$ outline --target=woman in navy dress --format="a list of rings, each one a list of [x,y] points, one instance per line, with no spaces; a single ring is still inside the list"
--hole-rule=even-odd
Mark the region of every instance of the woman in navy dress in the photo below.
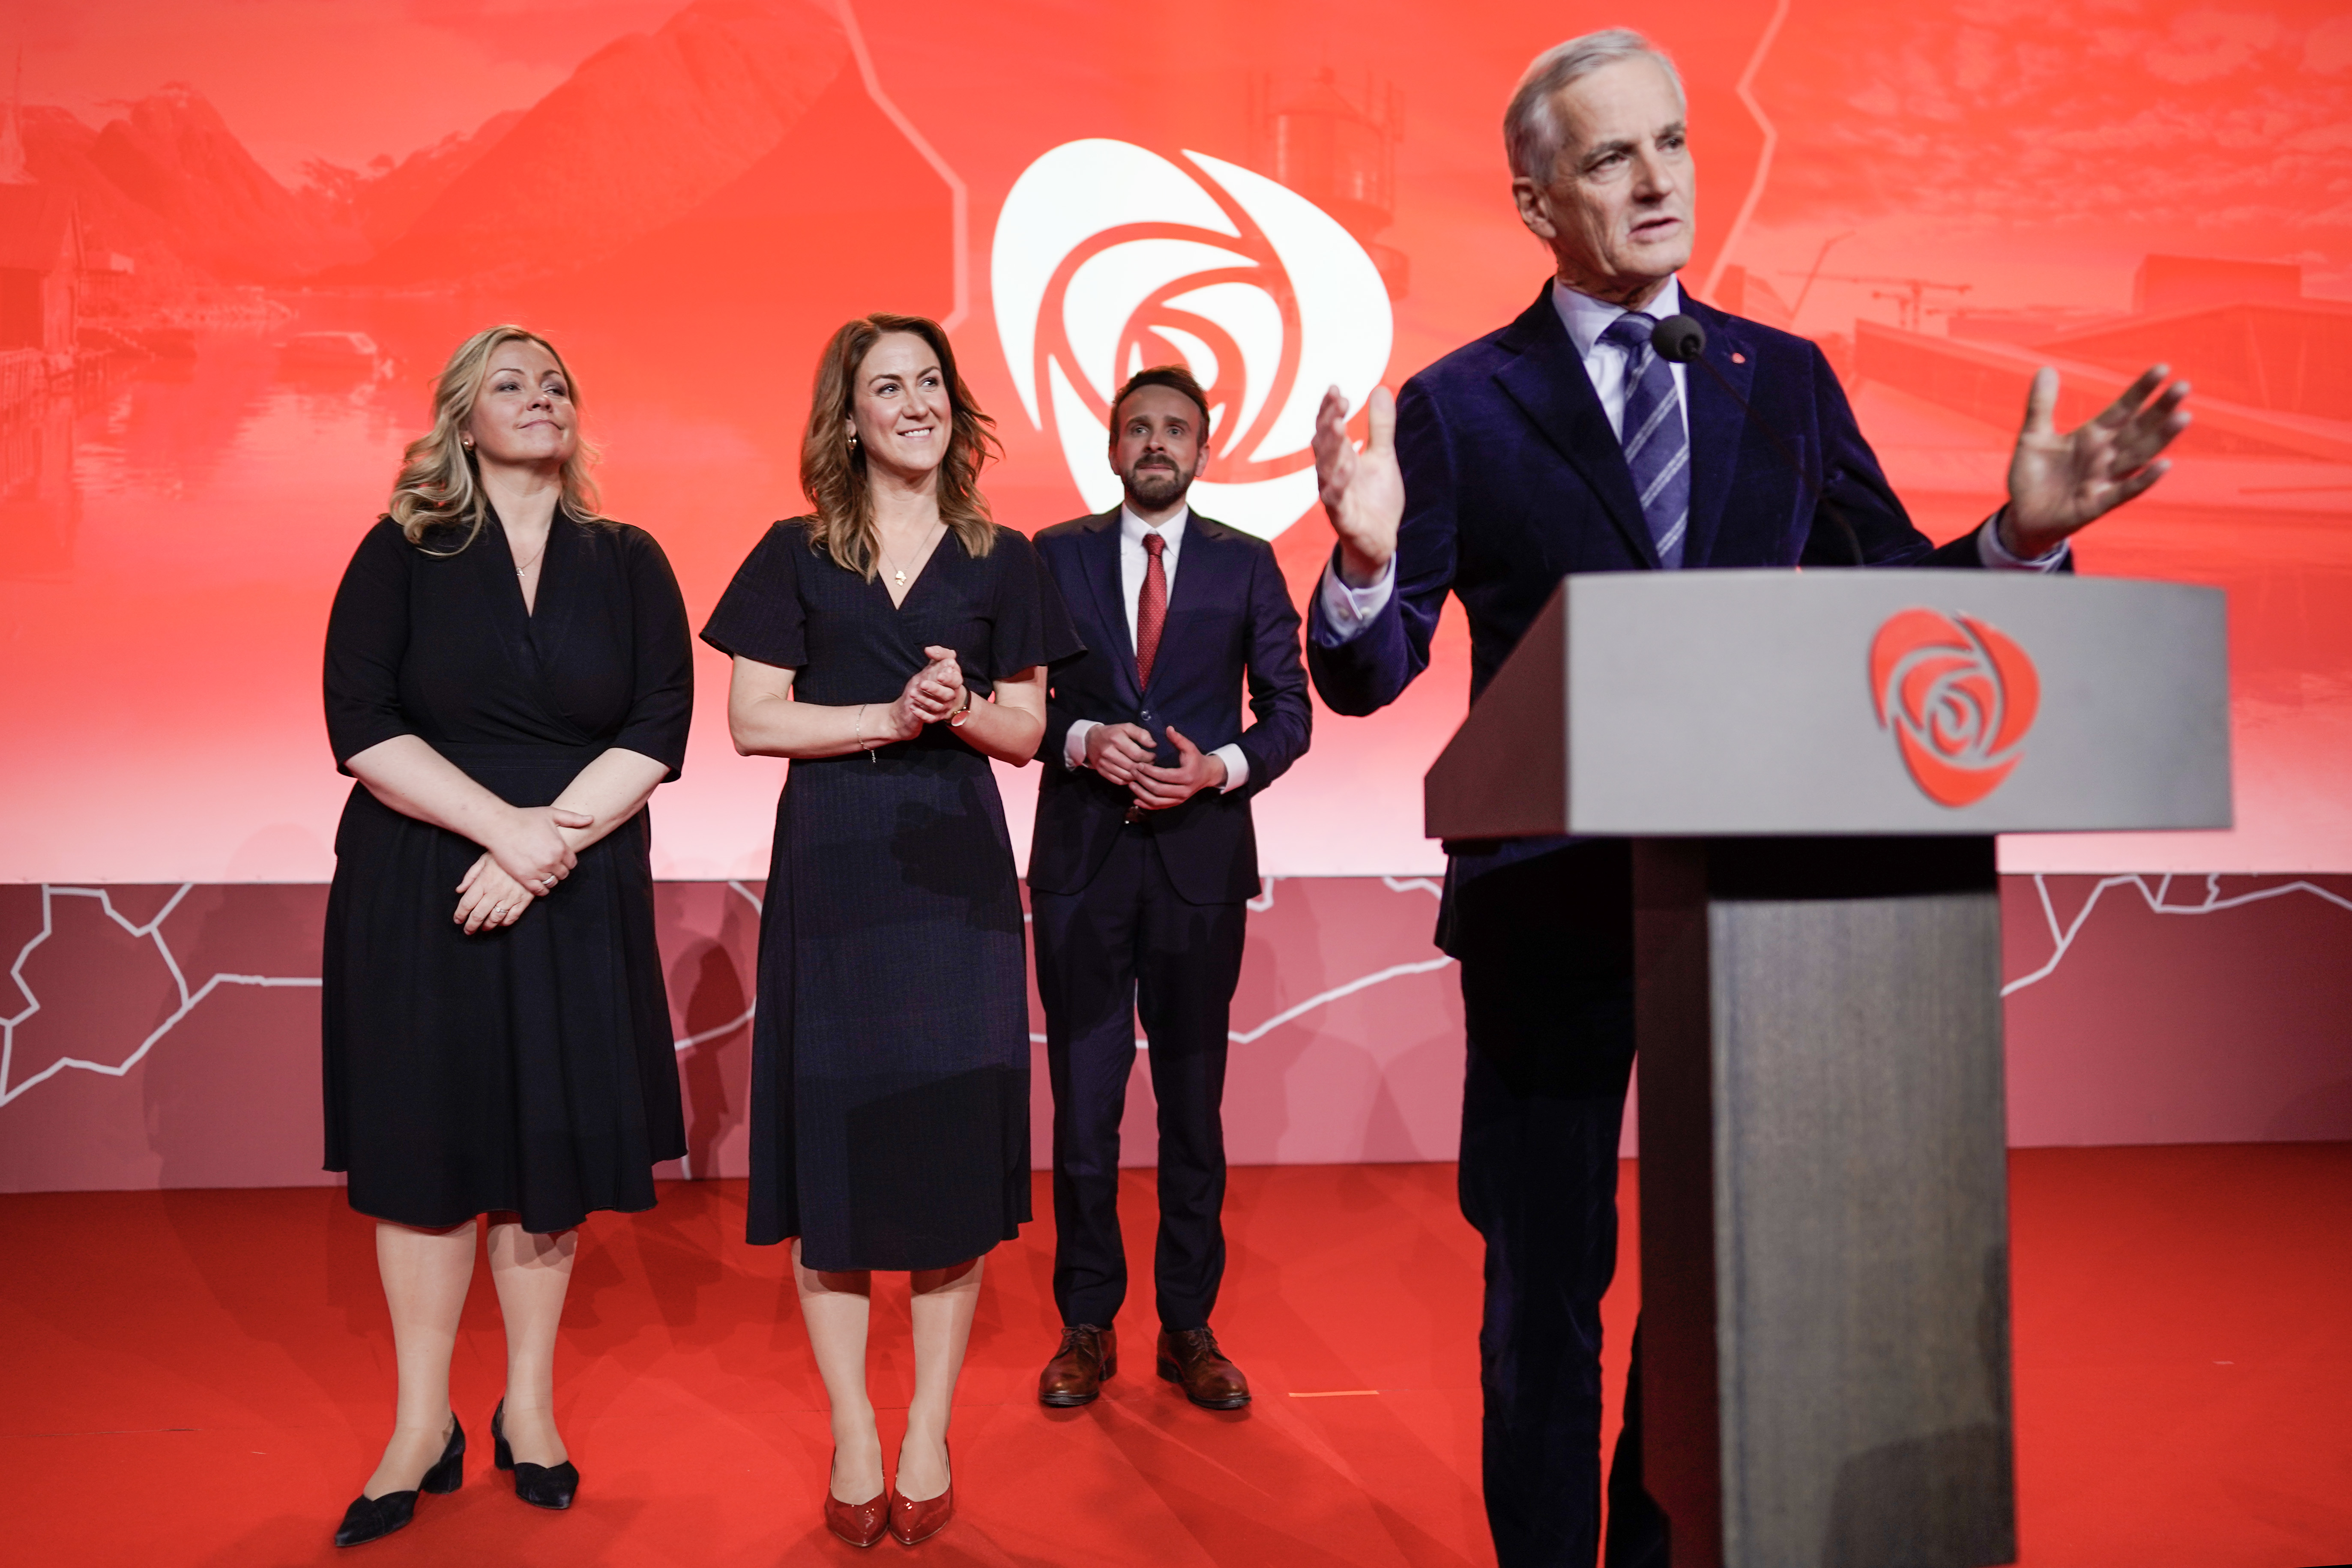
[[[953,1511],[946,1429],[987,1252],[1030,1217],[1025,936],[1014,863],[990,759],[1025,764],[1043,735],[1046,668],[1082,651],[1059,595],[1024,536],[993,524],[975,484],[992,431],[957,374],[946,332],[927,319],[877,314],[842,327],[824,353],[803,447],[801,481],[816,511],[771,527],[741,566],[701,635],[734,659],[729,720],[738,751],[793,759],[779,809],[761,929],[751,1098],[750,1241],[792,1241],[799,1300],[832,1405],[835,1450],[824,1513],[836,1534],[865,1546],[887,1531],[909,1545],[939,1531]],[[871,1273],[910,1272],[916,1384],[894,1484],[886,1488],[877,1429],[864,1380]]]
[[[654,926],[646,800],[682,764],[691,703],[691,639],[668,563],[649,534],[595,514],[569,374],[551,345],[520,329],[501,326],[462,344],[439,378],[434,431],[409,447],[388,515],[362,540],[335,599],[326,641],[325,715],[338,765],[357,778],[339,827],[325,939],[322,1036],[327,1169],[349,1173],[349,1203],[376,1219],[376,1251],[393,1325],[400,1388],[394,1436],[335,1538],[353,1545],[406,1525],[420,1492],[457,1489],[466,1439],[449,1405],[448,1365],[475,1257],[477,1216],[489,1215],[488,1247],[509,1343],[505,1399],[490,1423],[499,1460],[526,1502],[567,1508],[579,1482],[551,1412],[553,1349],[581,1224],[590,1211],[652,1207],[651,1166],[686,1150],[670,1024]]]

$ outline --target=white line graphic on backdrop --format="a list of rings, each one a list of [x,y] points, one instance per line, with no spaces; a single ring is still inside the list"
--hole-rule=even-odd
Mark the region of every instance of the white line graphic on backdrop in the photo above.
[[[1362,990],[1392,980],[1441,970],[1456,962],[1449,955],[1441,955],[1433,959],[1394,965],[1319,993],[1245,1031],[1228,1030],[1229,1041],[1248,1045],[1298,1016]],[[1441,886],[1424,878],[1404,879],[1383,875],[1381,881],[1392,892],[1423,891],[1442,897]],[[1245,907],[1255,913],[1271,910],[1275,904],[1276,878],[1262,876],[1260,895],[1246,901]],[[1149,1040],[1139,1034],[1134,1041],[1138,1049],[1149,1049]],[[1046,1036],[1032,1033],[1029,1037],[1033,1043],[1045,1043]]]
[[[735,1018],[722,1025],[674,1039],[674,1051],[681,1052],[695,1047],[730,1035],[750,1024],[756,1010],[756,985],[755,999]],[[741,881],[730,879],[726,886],[748,901],[757,912],[764,913],[763,900]]]
[[[850,3],[841,0],[836,11],[868,97],[949,187],[951,198],[951,241],[953,251],[953,308],[940,324],[951,332],[970,313],[968,189],[960,177],[884,90]]]
[[[182,884],[153,918],[143,924],[134,923],[117,911],[104,889],[42,886],[42,929],[21,948],[8,973],[27,1005],[0,1022],[0,1106],[6,1105],[29,1089],[68,1068],[121,1079],[202,1001],[222,984],[264,987],[318,987],[323,983],[318,977],[277,977],[216,973],[192,991],[160,927],[195,885]],[[178,995],[178,1007],[120,1061],[111,1064],[78,1058],[61,1058],[20,1084],[13,1079],[16,1026],[38,1014],[42,1004],[22,974],[26,962],[54,932],[54,900],[64,896],[96,899],[104,913],[126,932],[152,942],[172,978]]]
[[[1719,282],[1765,189],[1777,149],[1778,132],[1752,91],[1756,77],[1788,14],[1790,0],[1778,0],[1775,11],[1736,84],[1736,93],[1763,133],[1763,142],[1754,176],[1706,278],[1703,292],[1707,299],[1714,300]]]
[[[2205,897],[2199,904],[2175,905],[2164,901],[2175,877],[2169,874],[2161,877],[2152,890],[2145,875],[2114,876],[2099,879],[2071,922],[2061,922],[2053,908],[2044,874],[2033,874],[2037,893],[2054,946],[2053,954],[2041,967],[2005,984],[2000,994],[2005,997],[2044,980],[2057,970],[2105,893],[2113,889],[2132,887],[2153,913],[2187,916],[2212,914],[2300,891],[2352,912],[2352,900],[2319,886],[2301,879],[2226,897],[2220,890],[2221,873],[2204,875]]]
[[[192,989],[160,927],[195,885],[184,883],[153,918],[143,923],[133,922],[116,910],[104,889],[42,885],[42,927],[20,950],[8,973],[27,1005],[0,1021],[0,1108],[68,1068],[121,1079],[218,986],[318,987],[322,982],[316,976],[267,976],[217,973]],[[104,913],[126,932],[152,942],[173,981],[179,1000],[172,1014],[116,1063],[62,1057],[22,1083],[13,1078],[16,1029],[41,1011],[41,1003],[23,976],[24,964],[54,933],[53,900],[67,897],[96,899]],[[2004,997],[2046,980],[2058,970],[2105,892],[2132,888],[2152,913],[2179,916],[2210,915],[2293,894],[2305,894],[2352,913],[2352,900],[2302,879],[2228,896],[2220,891],[2221,873],[2203,876],[2204,898],[2192,905],[2167,902],[2175,877],[2117,876],[2100,879],[2071,921],[2061,921],[2051,900],[2046,874],[2034,874],[2037,894],[2053,944],[2053,953],[2042,965],[2003,984]],[[1443,956],[1393,965],[1330,987],[1245,1030],[1228,1031],[1234,1043],[1248,1044],[1309,1012],[1381,984],[1446,968],[1454,960]],[[752,1022],[756,1003],[723,1025],[675,1039],[679,1051],[730,1035]],[[1440,893],[1439,886],[1428,879],[1381,878],[1390,891]],[[1266,878],[1250,908],[1263,911],[1274,907],[1276,879]],[[762,900],[740,880],[727,885],[759,910]]]
[[[1316,994],[1245,1031],[1229,1031],[1229,1039],[1245,1045],[1308,1012],[1355,993],[1386,982],[1413,974],[1430,973],[1451,964],[1454,960],[1443,955],[1434,959],[1396,965],[1357,978]],[[756,1001],[735,1018],[724,1024],[675,1040],[675,1048],[680,1051],[731,1034],[751,1023],[756,1011]],[[1385,876],[1382,880],[1391,892],[1423,891],[1435,895],[1439,888],[1426,879],[1402,879]],[[1273,909],[1276,878],[1261,878],[1261,894],[1246,901],[1249,909],[1262,912]],[[758,910],[763,909],[761,899],[740,881],[731,881],[727,885]],[[1032,1043],[1045,1043],[1044,1034],[1031,1034]],[[1148,1043],[1139,1036],[1138,1048],[1148,1048]]]

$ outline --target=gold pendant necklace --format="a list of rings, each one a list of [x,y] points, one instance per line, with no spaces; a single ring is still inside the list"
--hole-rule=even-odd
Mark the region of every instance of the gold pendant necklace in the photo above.
[[[902,565],[892,570],[892,584],[903,591],[908,581],[906,570]],[[889,565],[889,553],[886,548],[881,548],[884,559],[883,564]],[[927,544],[931,535],[927,529],[925,536]],[[878,530],[877,535],[877,548],[880,548]]]

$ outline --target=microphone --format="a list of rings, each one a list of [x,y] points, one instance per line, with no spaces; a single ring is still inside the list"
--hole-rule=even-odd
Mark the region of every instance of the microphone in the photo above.
[[[1654,329],[1650,345],[1662,359],[1680,363],[1698,363],[1736,403],[1751,426],[1764,433],[1809,500],[1812,501],[1817,515],[1825,512],[1843,535],[1856,567],[1867,564],[1856,532],[1843,514],[1809,478],[1779,434],[1757,415],[1748,403],[1713,363],[1703,358],[1707,338],[1703,325],[1687,314],[1676,313],[1661,320]]]
[[[1704,352],[1706,341],[1704,327],[1690,315],[1679,313],[1666,317],[1655,324],[1651,342],[1654,349],[1660,356],[1671,362],[1686,363],[1698,359]]]

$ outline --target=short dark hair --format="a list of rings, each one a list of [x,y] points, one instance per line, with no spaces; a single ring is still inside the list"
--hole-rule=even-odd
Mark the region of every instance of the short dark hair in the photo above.
[[[1128,397],[1139,390],[1151,386],[1163,386],[1176,391],[1194,403],[1201,412],[1201,439],[1205,446],[1209,436],[1212,416],[1203,390],[1189,369],[1181,363],[1144,368],[1133,375],[1120,387],[1111,405],[1108,436],[1115,447],[1118,438],[1119,410]]]

